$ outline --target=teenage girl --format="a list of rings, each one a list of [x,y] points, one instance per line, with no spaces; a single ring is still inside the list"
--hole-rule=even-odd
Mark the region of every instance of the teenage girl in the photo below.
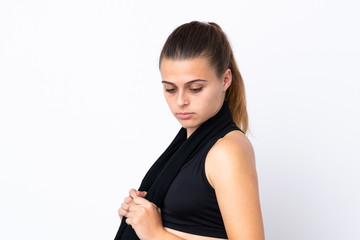
[[[188,137],[204,122],[216,114],[220,109],[225,101],[229,107],[233,120],[241,131],[231,131],[214,143],[206,152],[184,166],[168,191],[161,209],[154,204],[145,199],[146,192],[131,189],[118,211],[120,218],[126,217],[126,221],[135,231],[137,236],[142,240],[183,239],[197,239],[206,240],[217,239],[261,240],[265,238],[259,197],[258,184],[254,153],[252,145],[244,133],[248,131],[248,120],[244,84],[227,37],[220,27],[216,24],[211,22],[198,22],[194,21],[180,26],[169,36],[161,52],[159,63],[165,99],[172,113],[175,117],[186,130]],[[202,170],[206,174],[201,178]]]

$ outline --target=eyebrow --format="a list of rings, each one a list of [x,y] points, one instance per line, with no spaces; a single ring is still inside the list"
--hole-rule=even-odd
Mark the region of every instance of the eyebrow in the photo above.
[[[195,82],[207,82],[207,80],[201,79],[196,79],[189,81],[184,84],[184,85],[188,85],[191,84]],[[177,85],[173,83],[168,81],[162,81],[160,82],[164,83],[176,86]]]

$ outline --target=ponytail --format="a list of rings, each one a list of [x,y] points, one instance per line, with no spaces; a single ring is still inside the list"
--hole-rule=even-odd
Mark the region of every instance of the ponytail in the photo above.
[[[225,96],[225,100],[228,105],[230,110],[232,114],[233,120],[238,127],[243,130],[244,133],[247,133],[248,129],[248,116],[247,109],[245,88],[244,83],[233,54],[231,54],[230,68],[232,75],[232,82],[227,91]]]

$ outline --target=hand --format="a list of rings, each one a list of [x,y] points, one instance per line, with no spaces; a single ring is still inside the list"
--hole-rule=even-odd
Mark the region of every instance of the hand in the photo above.
[[[136,194],[136,196],[141,197],[146,197],[144,196],[148,193],[145,191],[138,191],[134,189],[130,189],[129,194],[130,195],[124,198],[124,202],[122,203],[120,208],[118,209],[118,213],[121,220],[124,216],[126,217],[129,208],[131,203],[132,203],[133,199],[131,196],[131,194]]]
[[[129,205],[128,212],[126,215],[126,223],[132,226],[136,233],[138,237],[142,240],[146,240],[159,239],[160,236],[165,234],[166,231],[162,224],[161,214],[161,210],[156,205],[142,197],[139,197],[133,190],[130,194],[132,201]]]

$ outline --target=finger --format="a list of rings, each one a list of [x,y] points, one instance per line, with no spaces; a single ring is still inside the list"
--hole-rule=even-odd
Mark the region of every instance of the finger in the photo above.
[[[136,192],[138,192],[136,190],[132,188],[132,189],[129,190],[129,197],[130,195],[133,199],[134,197],[132,196],[136,196]]]
[[[137,198],[133,198],[133,203],[137,205],[148,205],[152,203],[146,199],[142,197],[135,197]]]
[[[158,207],[153,203],[144,198],[138,197],[134,199],[132,204],[131,205],[137,206],[141,206],[146,208],[149,209],[153,207],[156,208]]]
[[[131,218],[127,218],[125,221],[127,224],[131,226],[132,222],[132,219]]]
[[[124,202],[123,204],[122,202],[121,208],[125,210],[126,212],[129,208],[129,204],[128,204]]]
[[[137,211],[142,207],[140,205],[132,204],[129,206],[128,212],[127,210],[128,213],[132,212],[132,213]]]
[[[118,213],[120,217],[121,218],[125,216],[126,217],[128,213],[128,212],[121,208],[118,210]]]
[[[129,196],[128,196],[124,198],[124,202],[128,204],[130,204],[131,203],[133,199]]]
[[[136,212],[128,212],[126,216],[126,218],[132,219],[136,216]]]
[[[140,197],[145,197],[147,193],[146,191],[137,191],[137,196]]]
[[[137,193],[138,192],[134,189],[131,189],[129,192],[130,197],[132,197],[132,199],[138,198]]]

